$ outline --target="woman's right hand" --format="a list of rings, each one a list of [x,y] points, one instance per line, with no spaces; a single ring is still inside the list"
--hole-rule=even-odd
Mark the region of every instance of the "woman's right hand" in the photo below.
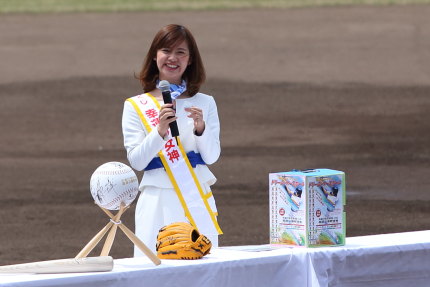
[[[169,128],[169,124],[177,119],[175,115],[175,111],[173,107],[173,104],[164,104],[163,106],[162,104],[159,114],[159,123],[157,128],[159,135],[163,138],[166,136]]]

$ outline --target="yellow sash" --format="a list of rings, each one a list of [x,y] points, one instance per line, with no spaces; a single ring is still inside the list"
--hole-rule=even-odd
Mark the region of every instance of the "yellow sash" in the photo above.
[[[208,200],[211,194],[205,195],[201,186],[184,150],[178,136],[176,142],[169,132],[164,148],[158,154],[184,210],[185,215],[192,225],[208,234],[222,234],[215,215],[210,206]],[[131,98],[127,99],[133,106],[149,134],[158,124],[160,104],[151,94],[147,93]]]

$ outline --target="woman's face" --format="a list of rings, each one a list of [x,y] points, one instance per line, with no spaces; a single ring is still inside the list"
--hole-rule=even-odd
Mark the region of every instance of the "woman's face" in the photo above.
[[[173,47],[168,47],[162,48],[157,51],[156,58],[157,65],[159,72],[159,80],[166,80],[170,83],[175,84],[180,84],[182,80],[182,76],[190,62],[189,48],[185,40],[179,44]]]

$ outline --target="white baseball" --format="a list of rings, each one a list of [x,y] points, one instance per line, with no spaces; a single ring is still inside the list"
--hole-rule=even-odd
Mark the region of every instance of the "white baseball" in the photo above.
[[[108,162],[98,167],[91,176],[90,183],[90,190],[96,204],[106,209],[113,210],[118,210],[122,202],[127,206],[133,202],[138,193],[138,180],[134,171],[128,166],[120,162]]]

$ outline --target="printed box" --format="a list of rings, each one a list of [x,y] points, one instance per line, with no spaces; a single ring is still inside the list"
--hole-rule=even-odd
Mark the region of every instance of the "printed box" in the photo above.
[[[322,246],[340,246],[345,244],[346,227],[344,207],[345,203],[345,174],[341,171],[326,169],[315,169],[311,170],[272,173],[269,174],[270,225],[270,244],[283,244],[291,246],[315,247]]]

